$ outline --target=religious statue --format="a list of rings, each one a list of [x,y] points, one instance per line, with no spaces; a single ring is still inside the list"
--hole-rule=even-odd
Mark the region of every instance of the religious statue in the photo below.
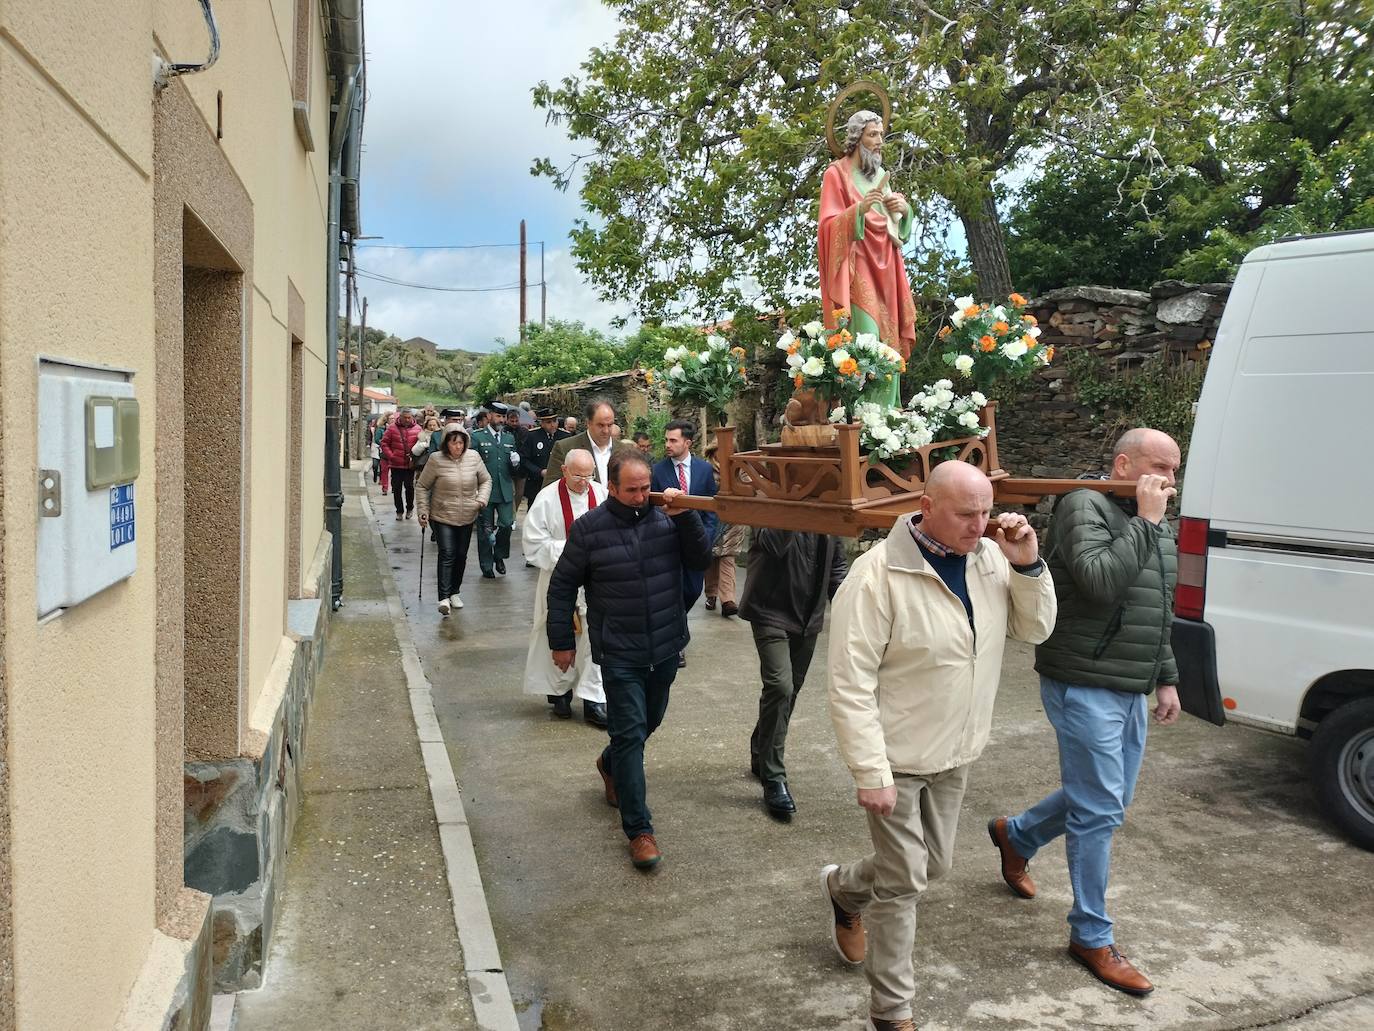
[[[836,140],[833,125],[834,112],[844,97],[862,87],[878,94],[887,108],[887,96],[873,83],[856,83],[838,97],[832,107],[827,132],[834,160],[824,173],[819,216],[820,283],[824,324],[834,329],[836,309],[848,309],[851,318],[850,329],[855,335],[869,332],[907,358],[915,341],[915,306],[901,251],[912,230],[913,210],[905,196],[892,190],[881,162],[881,150],[888,119],[870,110],[860,110],[848,118],[843,145]]]

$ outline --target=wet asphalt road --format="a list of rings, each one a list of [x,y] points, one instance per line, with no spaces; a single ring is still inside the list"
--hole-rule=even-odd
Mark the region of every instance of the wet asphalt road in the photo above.
[[[555,721],[543,700],[520,693],[536,571],[523,568],[517,527],[508,577],[481,580],[474,545],[462,594],[467,608],[445,620],[435,611],[434,544],[426,544],[424,600],[417,600],[420,531],[414,522],[395,523],[374,490],[374,503],[469,815],[498,941],[522,1024],[526,1029],[828,1029],[861,1027],[868,994],[861,971],[843,966],[830,950],[815,878],[820,864],[857,857],[868,847],[863,818],[835,746],[824,703],[824,637],[796,710],[787,749],[789,781],[801,811],[788,825],[767,818],[748,768],[748,739],[757,707],[758,669],[748,625],[695,608],[688,668],[679,673],[665,723],[646,749],[649,798],[665,862],[647,876],[630,867],[616,813],[605,805],[593,763],[604,735],[580,720]],[[1374,856],[1350,846],[1316,813],[1301,743],[1235,727],[1217,729],[1188,718],[1174,728],[1153,728],[1137,798],[1116,844],[1110,900],[1121,946],[1160,986],[1140,1001],[1101,987],[1064,955],[1069,894],[1062,849],[1051,847],[1034,864],[1040,897],[1020,902],[1001,883],[984,828],[987,817],[1021,809],[1057,785],[1054,739],[1041,711],[1029,647],[1008,647],[992,742],[970,778],[952,874],[922,901],[916,950],[918,1024],[927,1031],[985,1028],[1353,1029],[1374,1027]]]

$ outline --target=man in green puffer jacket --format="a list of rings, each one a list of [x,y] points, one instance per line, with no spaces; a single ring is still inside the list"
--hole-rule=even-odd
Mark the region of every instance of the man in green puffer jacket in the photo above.
[[[1059,615],[1052,635],[1036,648],[1036,670],[1040,673],[1042,702],[1058,739],[1062,787],[1018,816],[990,820],[988,831],[1000,853],[1003,879],[1019,897],[1034,898],[1036,888],[1027,871],[1028,861],[1055,837],[1064,834],[1074,903],[1069,915],[1070,955],[1106,984],[1133,995],[1148,995],[1154,985],[1118,952],[1105,902],[1112,838],[1132,798],[1145,747],[1147,696],[1156,692],[1155,721],[1166,726],[1178,720],[1177,668],[1170,644],[1177,565],[1176,541],[1165,514],[1180,463],[1180,449],[1168,435],[1148,428],[1125,432],[1115,447],[1111,479],[1137,481],[1137,498],[1117,500],[1087,488],[1064,495],[1055,510],[1044,551],[1056,588]]]

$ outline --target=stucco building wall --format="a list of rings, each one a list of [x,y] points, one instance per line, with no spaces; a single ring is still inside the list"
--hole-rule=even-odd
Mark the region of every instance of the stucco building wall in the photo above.
[[[193,969],[208,966],[209,898],[182,886],[184,724],[212,722],[207,739],[226,761],[273,746],[251,727],[255,703],[282,694],[277,679],[301,677],[277,659],[300,648],[301,633],[290,626],[288,599],[310,591],[308,570],[322,542],[328,87],[319,3],[311,3],[302,41],[293,0],[256,0],[216,5],[224,48],[216,68],[177,80],[159,97],[152,88],[151,55],[199,61],[208,47],[198,4],[168,0],[116,5],[93,0],[0,0],[0,416],[0,552],[4,573],[0,599],[0,886],[9,888],[0,923],[0,1029],[108,1028],[130,1014],[164,1010]],[[40,355],[131,369],[141,411],[136,573],[128,579],[42,623],[36,618],[37,450],[37,362]],[[243,423],[243,439],[212,440],[214,450],[179,461],[180,442],[205,414],[180,404],[185,369],[169,367],[180,351],[182,262],[179,218],[196,216],[189,186],[159,213],[154,138],[159,111],[183,105],[178,125],[218,159],[195,201],[215,247],[240,259],[243,368],[223,370]],[[178,506],[185,480],[215,463],[240,463],[241,524],[223,549],[243,554],[241,570],[228,563],[243,615],[230,630],[233,668],[214,671],[227,693],[204,712],[185,710],[180,650],[186,619],[213,620],[215,613],[182,611],[183,583],[199,574],[181,528],[197,515]],[[299,54],[309,55],[310,153],[297,134],[291,102]],[[158,278],[174,287],[175,320],[155,300]],[[301,346],[297,391],[292,393],[291,329]],[[284,480],[293,448],[300,453],[298,490]],[[282,575],[294,550],[295,590]],[[285,505],[299,496],[299,518],[288,520]],[[300,317],[289,327],[292,287]]]

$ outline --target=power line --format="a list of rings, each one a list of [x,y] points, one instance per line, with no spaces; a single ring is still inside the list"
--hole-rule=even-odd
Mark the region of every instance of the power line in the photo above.
[[[394,286],[431,291],[471,293],[519,290],[521,285],[518,281],[507,285],[476,287],[458,287],[416,283],[398,279],[384,274],[377,273],[355,266],[355,273],[360,277]]]
[[[453,250],[476,249],[518,248],[520,243],[512,243],[476,244],[456,245],[416,245],[374,244],[361,243],[357,245],[358,249],[370,248],[379,249],[412,250]],[[545,241],[531,241],[528,243],[543,245]]]

